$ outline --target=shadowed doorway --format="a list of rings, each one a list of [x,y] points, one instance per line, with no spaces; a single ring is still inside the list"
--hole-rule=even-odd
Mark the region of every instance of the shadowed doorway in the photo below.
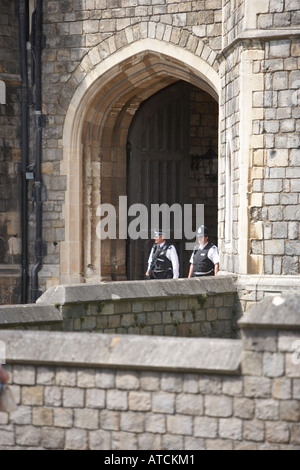
[[[184,81],[180,81],[161,90],[141,104],[134,117],[128,133],[127,156],[127,194],[128,208],[137,203],[142,204],[148,209],[148,232],[136,240],[127,237],[127,280],[144,279],[148,258],[153,242],[153,220],[151,220],[151,205],[155,204],[159,205],[166,204],[170,207],[178,203],[182,209],[181,227],[183,239],[175,239],[177,223],[171,211],[170,239],[176,246],[180,262],[180,277],[187,277],[191,252],[185,249],[184,228],[184,204],[193,205],[194,219],[196,204],[205,204],[205,223],[211,226],[214,240],[216,243],[217,217],[217,159],[218,137],[218,105],[212,97],[202,90]],[[195,230],[195,220],[190,220],[191,229]]]

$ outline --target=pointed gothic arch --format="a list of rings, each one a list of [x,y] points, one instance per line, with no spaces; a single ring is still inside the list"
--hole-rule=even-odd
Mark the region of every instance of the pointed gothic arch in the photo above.
[[[109,203],[118,209],[118,196],[126,193],[126,145],[128,130],[134,114],[140,104],[156,92],[178,80],[184,80],[202,89],[218,100],[220,85],[219,76],[212,66],[193,53],[174,45],[156,40],[144,39],[131,44],[113,54],[93,68],[77,88],[69,105],[65,121],[63,135],[63,160],[60,173],[67,176],[67,189],[64,207],[65,229],[65,240],[61,245],[60,279],[62,283],[87,282],[96,278],[121,279],[126,274],[124,240],[117,240],[113,243],[104,240],[100,241],[96,234],[97,219],[96,215],[98,204]],[[115,276],[111,276],[110,265],[114,266]]]

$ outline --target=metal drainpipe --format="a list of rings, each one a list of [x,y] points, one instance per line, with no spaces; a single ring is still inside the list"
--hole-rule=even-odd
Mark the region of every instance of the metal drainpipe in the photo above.
[[[36,130],[35,132],[36,142],[35,175],[35,180],[34,185],[36,208],[36,234],[35,247],[36,263],[32,269],[31,276],[31,303],[33,303],[37,300],[38,294],[38,273],[42,265],[43,251],[42,228],[42,191],[41,168],[41,162],[42,134],[43,122],[41,96],[41,62],[42,40],[42,0],[37,0],[36,4],[35,53],[35,121]]]
[[[19,0],[19,26],[20,30],[19,35],[20,64],[22,84],[21,87],[21,156],[22,160],[21,169],[21,245],[22,248],[21,253],[21,303],[27,303],[28,273],[28,238],[27,234],[28,228],[27,203],[27,188],[26,171],[28,166],[29,152],[29,143],[28,124],[29,120],[28,115],[28,79],[27,56],[26,38],[27,26],[27,17],[26,0]]]

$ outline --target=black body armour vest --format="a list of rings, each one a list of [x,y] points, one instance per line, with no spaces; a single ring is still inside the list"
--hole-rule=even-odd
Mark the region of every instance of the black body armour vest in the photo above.
[[[206,246],[202,249],[201,248],[197,249],[194,252],[193,265],[193,272],[196,277],[198,275],[195,273],[202,273],[202,275],[214,275],[214,264],[208,257],[208,253],[213,244],[208,242]]]
[[[156,245],[155,244],[155,249],[153,255],[153,259],[152,264],[150,270],[150,279],[169,279],[173,278],[173,273],[172,262],[168,259],[166,254],[171,245],[166,242],[165,243],[162,248]]]

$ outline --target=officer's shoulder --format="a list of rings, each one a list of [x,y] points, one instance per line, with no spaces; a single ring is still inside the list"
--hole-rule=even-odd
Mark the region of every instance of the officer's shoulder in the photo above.
[[[211,243],[210,249],[218,249],[217,246],[213,243]]]
[[[167,249],[175,248],[174,244],[167,242]]]

